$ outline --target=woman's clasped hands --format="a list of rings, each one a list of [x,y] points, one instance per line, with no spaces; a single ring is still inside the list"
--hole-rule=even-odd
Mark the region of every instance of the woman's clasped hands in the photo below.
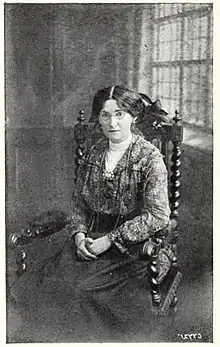
[[[93,260],[97,259],[97,256],[102,253],[108,250],[111,246],[111,241],[107,235],[104,236],[94,240],[92,238],[86,237],[84,233],[78,233],[75,237],[75,241],[77,249],[77,253],[78,257],[82,260]]]

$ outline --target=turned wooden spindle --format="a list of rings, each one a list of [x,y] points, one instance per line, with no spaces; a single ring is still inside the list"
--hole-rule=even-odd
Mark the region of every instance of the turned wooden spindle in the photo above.
[[[180,170],[179,170],[181,163],[179,158],[180,158],[181,153],[179,145],[176,143],[174,143],[172,159],[173,164],[171,167],[172,174],[171,177],[171,200],[170,198],[171,204],[171,218],[176,219],[179,215],[178,207],[179,207],[180,190],[180,180],[179,182],[180,174]]]
[[[21,248],[24,244],[29,242],[30,237],[27,232],[26,234],[23,229],[20,232],[10,235],[9,240],[10,245],[16,250],[16,258],[17,272],[16,270],[17,276],[23,275],[22,274],[26,271],[27,267],[27,262],[26,264],[27,257],[26,252]]]
[[[176,294],[175,294],[172,300],[170,307],[175,311],[177,310],[176,306],[178,302],[178,298],[177,298]]]
[[[77,147],[75,153],[76,153],[75,162],[75,180],[76,180],[78,172],[79,166],[80,166],[80,162],[84,154],[84,150],[85,148],[84,143],[85,139],[83,135],[83,126],[85,119],[83,110],[82,110],[78,113],[80,114],[78,118],[77,119],[79,123],[75,126],[74,132],[75,136],[75,140],[77,144]]]
[[[153,304],[154,306],[159,307],[161,302],[161,296],[158,283],[157,280],[158,275],[157,268],[157,262],[158,254],[160,250],[161,246],[161,240],[157,240],[158,242],[158,246],[157,244],[153,250],[152,249],[151,260],[149,266],[149,277],[150,281],[151,289]]]
[[[170,206],[171,204],[171,219],[175,219],[177,221],[179,216],[179,211],[178,211],[180,195],[180,180],[179,180],[181,175],[180,172],[181,161],[180,160],[181,153],[180,146],[182,139],[177,136],[172,142],[173,142],[173,153],[171,158],[173,163],[171,167],[172,174],[170,179],[171,183],[170,192],[171,190]],[[178,229],[178,222],[177,226],[174,231],[172,242],[172,248],[175,255],[173,259],[173,263],[176,264],[177,262],[177,256],[176,258],[177,250],[177,246],[176,245],[179,234]],[[179,127],[178,123],[181,119],[179,115],[178,111],[175,111],[175,116],[173,119],[175,123],[174,126]]]
[[[20,276],[26,271],[27,267],[26,260],[27,256],[24,250],[21,250],[17,253],[16,262],[18,268],[17,269],[17,276]]]

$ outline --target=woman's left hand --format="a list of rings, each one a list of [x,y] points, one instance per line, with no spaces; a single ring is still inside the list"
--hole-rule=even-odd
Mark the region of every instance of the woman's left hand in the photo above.
[[[109,235],[105,235],[105,236],[99,238],[93,241],[92,243],[87,245],[87,249],[90,250],[88,251],[95,255],[98,255],[108,250],[111,246],[111,242],[108,236]]]

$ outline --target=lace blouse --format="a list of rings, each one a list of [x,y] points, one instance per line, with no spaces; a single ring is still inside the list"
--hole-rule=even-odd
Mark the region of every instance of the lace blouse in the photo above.
[[[117,164],[125,153],[132,141],[132,134],[129,138],[122,142],[118,143],[114,143],[110,141],[109,140],[109,144],[105,157],[105,168],[106,176],[111,175]]]
[[[124,216],[134,214],[134,218],[113,229],[108,235],[112,242],[123,252],[127,250],[129,244],[143,241],[148,238],[154,233],[167,225],[169,221],[170,210],[169,205],[167,183],[167,171],[160,151],[153,145],[140,136],[133,134],[131,143],[114,168],[112,178],[107,180],[103,173],[105,169],[104,165],[106,153],[108,149],[108,141],[104,140],[91,148],[87,155],[84,156],[79,169],[73,196],[73,203],[70,227],[73,235],[79,232],[87,233],[89,229],[89,217],[93,212],[115,216],[119,215]]]

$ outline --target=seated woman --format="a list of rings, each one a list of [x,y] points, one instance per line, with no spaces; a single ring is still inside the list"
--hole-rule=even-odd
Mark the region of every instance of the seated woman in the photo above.
[[[156,232],[168,225],[170,213],[167,184],[167,171],[161,154],[156,147],[144,139],[141,133],[136,129],[135,124],[143,116],[146,107],[140,94],[121,86],[112,86],[97,92],[94,98],[91,121],[96,132],[102,130],[103,135],[83,158],[79,170],[73,198],[73,207],[69,228],[70,232],[59,256],[51,258],[45,266],[40,286],[35,272],[31,277],[27,272],[22,281],[26,283],[23,293],[16,297],[25,298],[25,306],[32,300],[29,305],[32,318],[37,307],[37,319],[44,319],[48,311],[53,318],[57,317],[60,326],[65,326],[64,332],[74,341],[99,341],[105,337],[111,341],[114,336],[125,341],[127,336],[142,329],[145,333],[151,327],[151,315],[152,301],[147,276],[148,262],[139,257],[141,246]]]

